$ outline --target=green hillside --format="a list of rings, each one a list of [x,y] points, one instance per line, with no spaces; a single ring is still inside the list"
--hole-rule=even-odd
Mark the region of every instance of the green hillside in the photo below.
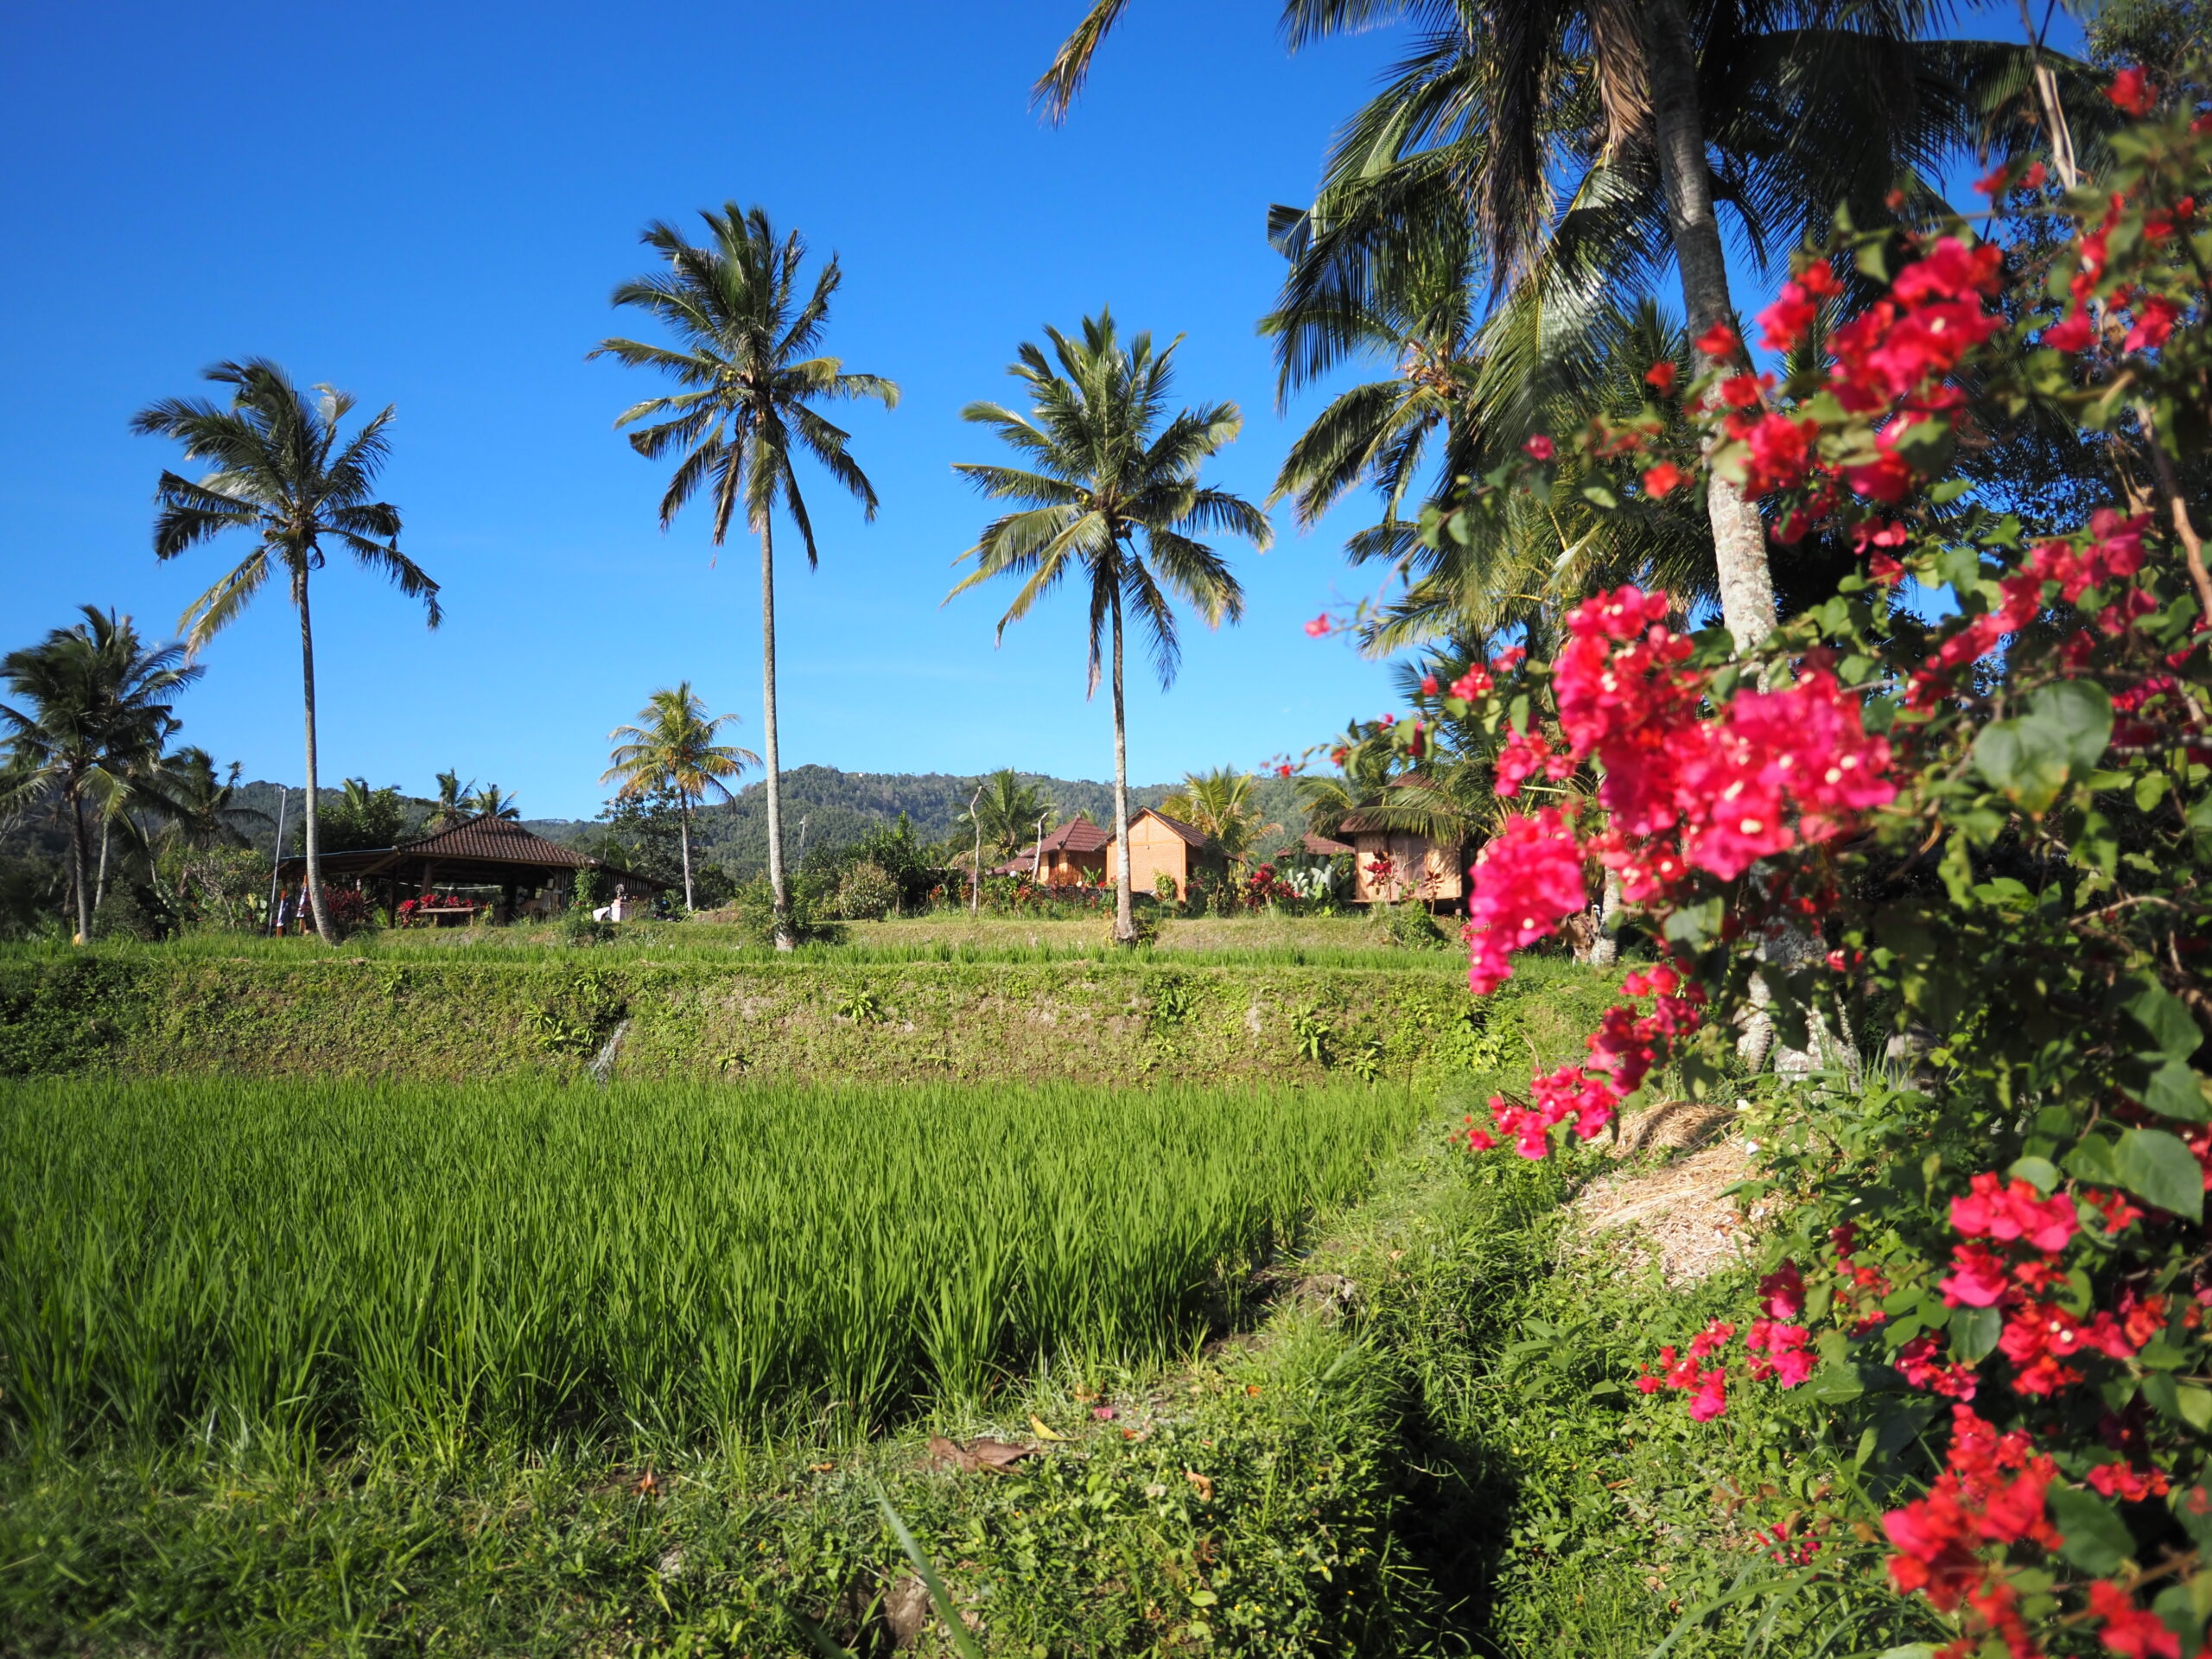
[[[787,839],[794,860],[804,850],[844,847],[905,813],[924,842],[942,842],[950,837],[979,781],[975,776],[849,772],[811,764],[791,769],[783,775]],[[767,844],[766,788],[757,780],[741,791],[735,803],[702,810],[696,825],[697,851],[706,863],[720,865],[741,880],[766,869]],[[1063,818],[1079,810],[1102,823],[1111,821],[1113,798],[1111,784],[1025,772],[1018,774],[1025,783],[1039,786]],[[1256,791],[1268,820],[1294,830],[1300,824],[1293,785],[1281,779],[1262,778]],[[552,840],[577,844],[590,838],[597,827],[592,820],[527,817],[526,826]],[[244,804],[276,817],[279,786],[258,779],[240,787]],[[1159,804],[1174,790],[1173,784],[1151,784],[1131,788],[1131,810]],[[295,788],[288,812],[287,842],[297,845],[298,797]],[[429,800],[410,797],[414,822],[418,824],[431,809]],[[334,804],[340,791],[325,788],[321,798]]]

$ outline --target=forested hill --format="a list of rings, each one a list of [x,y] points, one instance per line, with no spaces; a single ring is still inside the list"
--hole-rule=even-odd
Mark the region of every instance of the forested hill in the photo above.
[[[831,767],[804,765],[783,774],[786,841],[796,860],[804,834],[805,848],[848,846],[878,824],[894,823],[902,811],[909,817],[919,839],[936,842],[950,838],[979,782],[973,775],[851,773]],[[734,804],[702,809],[696,822],[696,836],[708,858],[741,879],[766,868],[767,842],[766,788],[758,780],[744,787]],[[1112,791],[1110,784],[1021,772],[1022,782],[1039,787],[1062,819],[1080,810],[1103,825],[1112,820]],[[1268,819],[1294,827],[1298,820],[1291,785],[1265,777],[1257,788]],[[527,827],[557,842],[582,842],[596,828],[590,820],[525,818]],[[244,804],[275,816],[277,790],[274,784],[257,781],[242,786]],[[1155,784],[1131,788],[1131,809],[1156,804],[1172,792],[1174,785]],[[296,842],[298,805],[296,792],[289,811],[287,841]],[[410,800],[416,823],[430,810],[428,800]],[[321,798],[334,802],[340,791],[325,789]]]

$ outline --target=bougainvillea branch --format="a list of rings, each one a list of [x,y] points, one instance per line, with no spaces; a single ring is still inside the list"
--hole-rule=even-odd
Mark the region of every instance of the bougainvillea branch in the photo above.
[[[1656,1351],[1631,1380],[1706,1422],[1728,1415],[1732,1389],[1780,1389],[1815,1415],[1885,1392],[1926,1402],[1904,1443],[1880,1450],[1889,1497],[1859,1522],[1885,1547],[1888,1580],[1952,1624],[1944,1653],[2206,1655],[2212,1543],[2212,1262],[2202,1218],[2212,1174],[2212,1090],[2201,1070],[2212,962],[2212,588],[2190,505],[2209,484],[2202,435],[2212,430],[2212,235],[2196,206],[2212,187],[2212,117],[2158,111],[2157,90],[2130,71],[2111,96],[2138,124],[2113,138],[2107,172],[2057,196],[2040,168],[1999,170],[1984,187],[2065,236],[2048,270],[1959,220],[1916,233],[1836,227],[1756,320],[1758,341],[1792,369],[1761,375],[1727,338],[1700,340],[1712,372],[1680,394],[1707,425],[1662,454],[1661,423],[1608,421],[1548,443],[1611,473],[1623,512],[1717,474],[1757,501],[1775,543],[1830,537],[1860,560],[1834,595],[1747,654],[1663,594],[1627,585],[1567,610],[1555,654],[1423,686],[1423,714],[1494,733],[1503,823],[1473,862],[1466,935],[1471,992],[1489,995],[1613,878],[1650,957],[1587,1041],[1587,1056],[1497,1097],[1468,1142],[1535,1158],[1604,1130],[1652,1087],[1733,1096],[1745,1082],[1729,1039],[1751,1016],[1850,1032],[1886,1071],[1819,1074],[1776,1091],[1762,1173],[1771,1266],[1751,1308]],[[2075,525],[2031,529],[1986,503],[1957,458],[2028,409],[2066,410],[2123,485]],[[1646,378],[1661,398],[1675,395],[1673,365]],[[1496,478],[1465,512],[1495,511]]]

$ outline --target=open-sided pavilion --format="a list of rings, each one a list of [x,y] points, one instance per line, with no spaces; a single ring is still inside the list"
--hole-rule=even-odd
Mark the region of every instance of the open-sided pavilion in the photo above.
[[[670,888],[672,884],[612,865],[600,858],[548,840],[512,821],[481,816],[389,848],[323,854],[320,859],[324,882],[353,882],[389,912],[397,912],[402,900],[428,899],[439,887],[496,887],[502,894],[499,917],[512,919],[523,904],[538,894],[569,891],[581,870],[600,870],[634,895]],[[295,855],[279,862],[277,876],[288,887],[304,880],[305,860]]]

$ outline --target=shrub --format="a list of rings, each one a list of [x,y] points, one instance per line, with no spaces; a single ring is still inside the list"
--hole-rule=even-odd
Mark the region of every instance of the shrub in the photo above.
[[[1378,907],[1378,926],[1384,938],[1392,944],[1403,949],[1427,950],[1446,949],[1451,942],[1431,912],[1420,903],[1409,902]]]
[[[1637,1389],[1684,1394],[1696,1421],[1731,1413],[1731,1390],[1800,1388],[1827,1407],[1881,1393],[1906,1397],[1861,1440],[1853,1476],[1816,1496],[1809,1535],[1777,1528],[1770,1554],[1813,1570],[1821,1535],[1888,1539],[1887,1575],[1957,1632],[1942,1652],[2197,1654],[2212,1605],[2212,1397],[2204,1195],[2212,1177],[2212,1093],[2203,1075],[2205,939],[2212,934],[2212,585],[2183,484],[2212,411],[2204,276],[2212,242],[2196,208],[2212,166],[2212,123],[2186,107],[2114,136],[2107,175],[2065,198],[2076,232],[2041,271],[1956,221],[1923,232],[1836,231],[1758,320],[1766,346],[1798,366],[1780,384],[1752,378],[1725,326],[1698,340],[1711,371],[1682,395],[1714,448],[1666,447],[1662,417],[1602,423],[1574,442],[1607,499],[1657,499],[1714,470],[1758,499],[1783,541],[1820,534],[1865,558],[1835,595],[1742,654],[1722,631],[1688,635],[1667,597],[1623,587],[1573,609],[1551,664],[1473,667],[1393,737],[1417,756],[1428,719],[1476,721],[1500,740],[1500,795],[1535,774],[1585,784],[1507,815],[1475,866],[1470,982],[1487,992],[1512,974],[1511,957],[1586,908],[1593,868],[1611,871],[1665,952],[1589,1038],[1590,1060],[1535,1077],[1469,1138],[1544,1156],[1559,1126],[1594,1137],[1663,1064],[1694,1093],[1726,1089],[1739,1038],[1766,1031],[1788,1073],[1764,1132],[1772,1166],[1751,1194],[1784,1218],[1755,1303],[1647,1360]],[[2068,411],[2136,497],[2060,537],[2034,537],[1947,473],[1962,433],[1983,436],[2027,410]],[[1435,533],[1478,534],[1516,486],[1504,474],[1464,499]],[[1887,1029],[1890,1075],[1866,1079],[1849,1033]],[[1849,315],[1840,268],[1888,288]],[[2151,89],[2126,71],[2111,96],[2140,115]],[[2042,186],[2041,168],[1984,181],[1996,195]],[[1908,609],[1892,592],[1907,573],[1938,599]],[[1868,1458],[1922,1452],[1864,1484]],[[1821,349],[1796,353],[1824,318]]]
[[[870,861],[855,862],[846,870],[836,888],[833,902],[834,912],[847,920],[880,920],[899,905],[901,893],[899,883],[886,869]]]

